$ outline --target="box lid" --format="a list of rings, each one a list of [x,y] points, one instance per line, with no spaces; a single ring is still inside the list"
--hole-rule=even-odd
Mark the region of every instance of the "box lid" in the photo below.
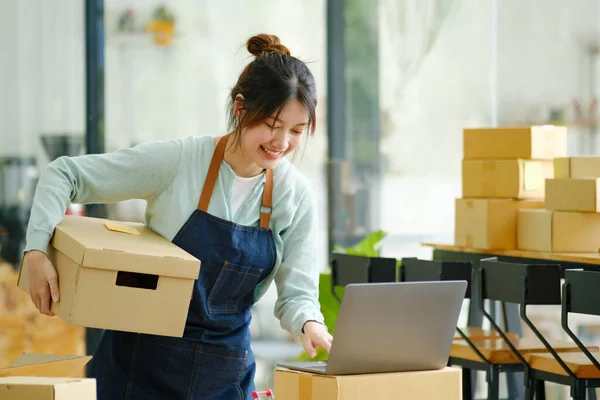
[[[21,376],[56,377],[76,377],[80,376],[85,366],[92,358],[91,356],[58,355],[46,354],[23,353],[11,366],[4,368],[0,368],[0,377]]]
[[[72,383],[81,381],[87,378],[76,378],[54,377],[43,377],[21,376],[14,376],[9,377],[0,377],[0,384],[9,385],[13,385],[52,386],[56,385]]]
[[[121,222],[89,217],[73,216],[67,215],[56,228],[51,242],[52,246],[80,265],[90,268],[133,272],[192,279],[197,279],[200,267],[200,261],[176,245],[164,238],[141,223]]]

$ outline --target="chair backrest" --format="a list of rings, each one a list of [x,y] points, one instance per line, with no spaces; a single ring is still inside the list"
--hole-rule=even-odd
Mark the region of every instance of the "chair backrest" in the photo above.
[[[561,274],[560,264],[524,264],[505,262],[500,262],[495,258],[483,259],[474,267],[474,276],[480,283],[482,298],[525,305],[557,305],[561,304],[560,286]]]
[[[468,262],[446,261],[424,260],[416,258],[402,258],[402,266],[400,270],[400,281],[408,282],[425,281],[449,281],[464,280],[468,284],[465,296],[467,299],[471,298],[471,289],[472,263]]]
[[[567,292],[562,294],[568,298],[566,302],[566,311],[576,313],[600,316],[600,272],[596,271],[588,271],[580,269],[574,269],[572,270],[565,270],[565,285],[564,287]]]
[[[338,286],[344,286],[354,283],[394,282],[396,281],[396,266],[397,260],[393,258],[373,257],[369,257],[340,253],[334,253],[331,260],[332,280],[333,285]]]

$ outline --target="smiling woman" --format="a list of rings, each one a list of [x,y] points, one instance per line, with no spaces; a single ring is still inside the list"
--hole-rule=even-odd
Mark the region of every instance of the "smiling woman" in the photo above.
[[[274,35],[259,35],[248,39],[247,48],[255,57],[243,71],[230,95],[230,132],[220,137],[194,137],[151,142],[112,153],[59,158],[50,164],[39,180],[29,222],[24,263],[27,272],[32,300],[41,313],[52,315],[51,303],[59,301],[56,270],[45,253],[56,225],[62,220],[67,203],[110,203],[134,198],[147,200],[146,221],[149,227],[200,260],[201,266],[190,304],[183,339],[106,330],[90,365],[92,375],[97,381],[98,399],[133,398],[248,399],[254,388],[255,363],[250,346],[251,309],[274,280],[279,290],[274,312],[283,328],[302,339],[305,350],[313,356],[317,348],[330,349],[332,338],[324,325],[318,298],[319,266],[317,228],[317,203],[310,184],[284,156],[297,149],[305,132],[312,134],[315,129],[316,93],[313,76],[303,62],[293,57]]]
[[[242,147],[243,160],[236,160],[231,156],[225,158],[240,176],[254,176],[263,169],[272,168],[277,160],[296,149],[301,142],[302,134],[307,130],[312,136],[316,127],[316,115],[317,96],[314,78],[306,64],[291,55],[290,51],[280,41],[276,36],[262,34],[250,38],[247,43],[248,51],[256,57],[242,72],[229,97],[229,127],[232,132],[232,139],[236,146],[229,151],[235,155],[238,146]],[[237,171],[235,165],[247,163],[252,160],[252,166],[247,170]]]

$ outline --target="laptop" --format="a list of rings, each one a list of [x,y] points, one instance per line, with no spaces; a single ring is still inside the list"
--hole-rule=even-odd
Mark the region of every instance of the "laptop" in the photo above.
[[[327,361],[305,362],[283,362],[276,364],[283,368],[327,375],[338,375],[429,370],[441,369],[447,365],[451,347],[467,286],[467,281],[435,281],[433,282],[407,282],[352,284],[346,286],[339,313],[334,337]]]

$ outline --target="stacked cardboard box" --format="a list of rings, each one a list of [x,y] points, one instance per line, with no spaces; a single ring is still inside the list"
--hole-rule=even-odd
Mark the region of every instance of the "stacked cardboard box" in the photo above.
[[[456,199],[455,230],[455,245],[467,248],[487,250],[508,250],[517,248],[517,218],[519,209],[538,209],[544,206],[545,179],[553,177],[553,158],[566,155],[566,128],[550,126],[534,126],[519,128],[464,129],[464,152],[462,168],[462,197]]]
[[[39,314],[28,295],[17,287],[18,275],[10,265],[0,263],[0,368],[7,367],[13,363],[23,352],[35,353],[85,355],[85,332],[84,328],[71,325],[56,317],[50,317]]]
[[[600,157],[556,157],[554,161],[555,174],[554,179],[547,179],[545,185],[546,196],[544,209],[536,210],[520,210],[518,218],[518,246],[519,250],[550,252],[597,252],[600,248]]]

